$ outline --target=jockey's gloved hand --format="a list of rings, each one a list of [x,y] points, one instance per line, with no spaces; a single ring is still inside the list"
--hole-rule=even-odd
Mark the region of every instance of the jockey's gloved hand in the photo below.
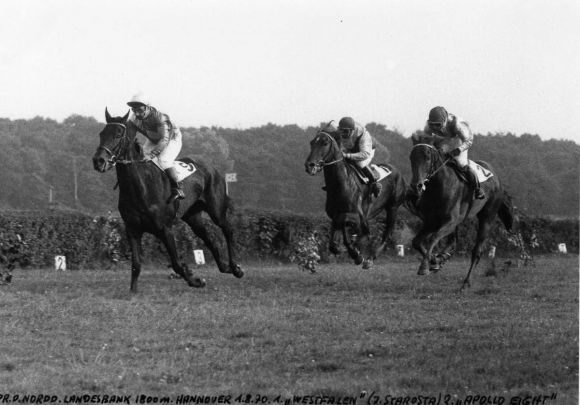
[[[449,152],[449,156],[454,157],[455,157],[460,155],[461,151],[459,148],[456,148],[454,149]]]

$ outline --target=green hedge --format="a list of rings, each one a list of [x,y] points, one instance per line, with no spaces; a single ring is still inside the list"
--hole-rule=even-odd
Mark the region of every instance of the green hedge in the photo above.
[[[55,255],[65,255],[70,269],[106,267],[117,261],[130,260],[130,251],[124,233],[122,219],[112,216],[96,217],[74,212],[44,211],[0,212],[0,262],[6,267],[42,267],[53,266]],[[295,257],[297,247],[313,236],[318,241],[319,253],[323,261],[328,258],[329,220],[323,216],[307,216],[287,213],[244,210],[234,213],[232,220],[236,233],[236,246],[240,260],[255,260],[288,262]],[[565,243],[570,253],[578,253],[578,220],[552,220],[544,218],[526,218],[519,221],[519,230],[526,245],[532,254],[556,252],[559,243]],[[181,220],[175,227],[177,247],[183,260],[193,261],[193,249],[204,249],[206,260],[211,261],[211,256],[203,244]],[[402,209],[396,224],[395,235],[396,243],[410,247],[410,242],[420,225],[419,220]],[[505,254],[517,251],[512,236],[508,234],[498,222],[491,235],[489,243],[496,245],[498,254]],[[164,246],[151,235],[145,235],[143,242],[144,260],[153,261],[160,257],[163,263],[167,263]],[[458,253],[468,253],[472,247],[475,237],[475,220],[459,226]],[[372,223],[373,236],[376,240],[382,232],[382,222]],[[225,245],[218,228],[207,219],[211,232],[219,237]]]

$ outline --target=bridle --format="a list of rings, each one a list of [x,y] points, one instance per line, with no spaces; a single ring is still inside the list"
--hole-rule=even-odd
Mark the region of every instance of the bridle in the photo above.
[[[317,133],[317,137],[320,135],[324,135],[328,137],[333,145],[333,146],[320,161],[314,164],[314,166],[318,172],[324,168],[324,167],[336,164],[344,160],[344,157],[342,156],[338,159],[327,162],[327,160],[330,156],[333,151],[333,149],[339,147],[336,141],[327,131],[321,130]]]
[[[431,180],[432,177],[444,167],[451,158],[452,157],[443,158],[440,151],[432,145],[428,144],[420,143],[422,144],[417,144],[413,146],[412,150],[419,146],[428,148],[436,152],[442,162],[439,166],[435,167],[435,162],[431,162],[431,167],[426,177],[422,182],[415,185],[422,190],[419,191],[425,191],[427,183]]]
[[[112,122],[113,123],[106,123],[105,127],[101,133],[109,126],[120,126],[123,130],[121,134],[114,137],[121,139],[117,144],[112,150],[104,146],[98,146],[97,151],[104,150],[109,156],[108,164],[109,162],[113,167],[118,163],[126,163],[131,161],[125,160],[119,160],[118,157],[121,152],[125,150],[129,141],[127,134],[127,129],[125,124]]]

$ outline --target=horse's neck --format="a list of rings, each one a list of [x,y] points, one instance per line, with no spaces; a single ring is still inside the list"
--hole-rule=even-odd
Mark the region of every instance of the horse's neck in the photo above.
[[[350,203],[353,199],[354,195],[358,190],[358,187],[351,176],[349,175],[347,166],[344,160],[324,167],[324,174],[328,198],[338,202],[346,202]]]
[[[151,171],[160,171],[153,164],[142,162],[134,162],[132,163],[120,163],[116,165],[117,177],[119,185],[120,194],[135,201],[141,200],[144,201],[148,200],[154,191],[153,188],[158,187],[162,187],[161,181],[155,181],[155,174]]]

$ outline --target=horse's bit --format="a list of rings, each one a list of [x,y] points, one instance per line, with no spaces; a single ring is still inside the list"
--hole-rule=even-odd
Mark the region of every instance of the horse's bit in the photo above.
[[[113,150],[111,150],[104,146],[99,146],[96,151],[102,150],[109,154],[110,158],[108,162],[114,167],[118,161],[119,163],[118,156],[119,152],[125,147],[125,143],[128,139],[126,136],[126,125],[119,123],[106,123],[105,128],[110,125],[114,125],[122,127],[123,131],[120,135],[116,135],[116,138],[122,138]]]
[[[424,192],[427,184],[434,175],[440,170],[444,167],[451,158],[452,157],[446,157],[448,158],[444,159],[442,163],[437,168],[433,170],[433,163],[430,171],[427,175],[425,179],[421,184],[421,191]],[[441,154],[439,150],[433,146],[429,144],[415,144],[412,149],[416,147],[421,146],[427,147],[433,150],[441,157]]]
[[[325,162],[326,158],[330,155],[331,151],[329,150],[327,154],[317,163],[315,163],[315,168],[317,168],[317,170],[321,170],[323,167],[328,166],[335,164],[344,160],[344,156],[339,159],[328,162]],[[328,133],[324,131],[320,131],[319,130],[318,135],[323,134],[327,136],[331,141],[332,143],[336,143],[336,142],[332,136]]]

